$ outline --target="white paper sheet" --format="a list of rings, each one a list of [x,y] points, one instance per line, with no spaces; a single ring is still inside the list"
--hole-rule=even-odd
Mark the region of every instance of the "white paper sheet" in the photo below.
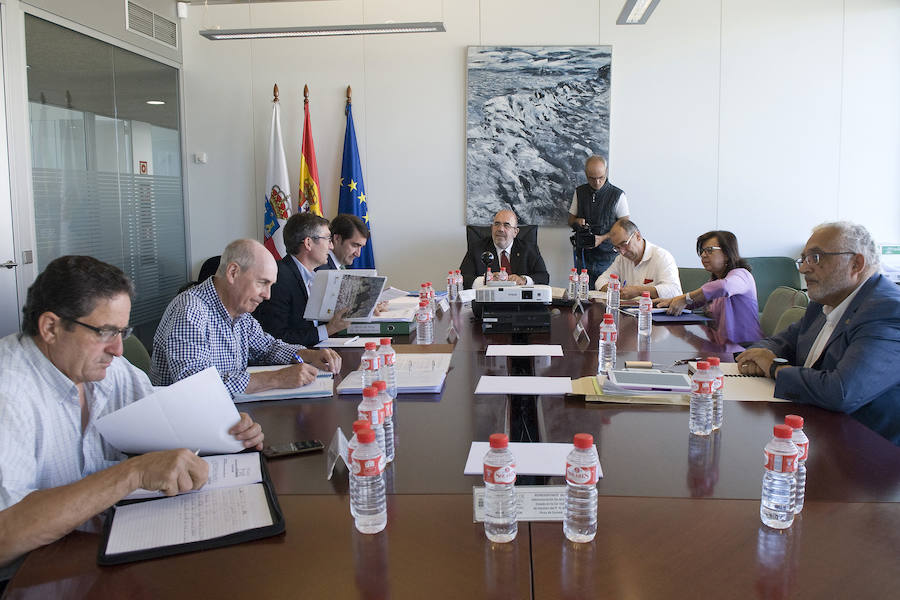
[[[379,302],[387,301],[391,301],[400,298],[405,297],[409,297],[407,291],[401,290],[397,288],[391,286],[384,288],[379,298]]]
[[[258,483],[262,481],[259,452],[222,455],[202,457],[209,464],[208,482],[199,490],[193,490],[187,493],[196,493],[213,489]],[[152,491],[139,488],[125,497],[124,500],[165,497],[164,493],[157,491]]]
[[[112,525],[106,550],[106,554],[116,554],[210,539],[241,531],[272,525],[273,521],[266,498],[263,483],[213,490],[199,494],[189,494],[117,507]]]
[[[134,454],[181,448],[198,449],[201,454],[222,454],[243,451],[243,444],[227,432],[241,419],[231,397],[213,366],[203,371],[169,386],[154,388],[154,393],[117,411],[98,419],[96,427],[106,441],[123,452]]]
[[[354,337],[344,338],[339,337],[333,338],[327,338],[315,346],[317,348],[364,348],[366,342],[373,342],[377,345],[380,343],[381,338],[375,337],[368,337],[352,336]]]
[[[546,345],[536,344],[514,345],[492,345],[487,346],[486,356],[541,356],[545,357],[556,356],[563,356],[563,352],[560,345]]]
[[[470,302],[476,299],[476,289],[464,289],[459,291],[459,298],[460,302]]]
[[[452,354],[446,353],[424,353],[420,354],[397,354],[396,359],[398,393],[436,393],[441,390],[452,358]],[[362,372],[358,370],[348,374],[337,387],[338,394],[361,394],[362,388]]]
[[[567,377],[504,376],[503,376],[481,376],[474,394],[505,394],[540,395],[563,395],[572,393],[571,379]]]
[[[517,508],[517,521],[542,522],[562,521],[564,517],[567,486],[563,485],[559,486],[525,486],[515,485]],[[484,487],[474,486],[473,491],[473,522],[484,522]]]
[[[566,457],[573,448],[572,443],[544,443],[510,442],[508,447],[516,459],[516,469],[518,474],[527,475],[565,476]],[[481,475],[483,471],[483,459],[489,448],[489,442],[472,442],[463,473],[469,475]],[[598,474],[598,478],[603,476],[601,468]]]
[[[235,394],[233,401],[237,404],[251,402],[286,399],[326,397],[333,395],[333,374],[319,370],[317,378],[309,384],[297,388],[285,389],[281,388],[248,394]],[[288,365],[275,365],[273,366],[254,366],[247,369],[249,373],[261,372],[281,369]]]

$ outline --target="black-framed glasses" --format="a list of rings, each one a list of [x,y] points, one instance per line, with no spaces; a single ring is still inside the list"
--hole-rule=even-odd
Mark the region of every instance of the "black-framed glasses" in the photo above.
[[[66,320],[91,330],[96,333],[101,342],[107,343],[113,339],[118,335],[121,335],[121,339],[124,340],[131,336],[134,328],[132,327],[117,328],[105,327],[97,327],[87,324],[75,319],[65,318]]]
[[[619,244],[613,244],[613,250],[618,253],[621,253],[622,249],[625,249],[629,244],[631,240],[634,236],[636,232],[633,232],[623,243]]]
[[[718,246],[709,246],[703,247],[698,251],[698,256],[702,256],[710,254],[716,250],[722,250],[722,248]]]
[[[840,252],[819,252],[808,254],[801,254],[801,257],[795,260],[798,269],[805,263],[810,266],[818,264],[822,256],[843,255],[851,254],[850,255],[856,254],[855,252],[847,251],[842,251]]]

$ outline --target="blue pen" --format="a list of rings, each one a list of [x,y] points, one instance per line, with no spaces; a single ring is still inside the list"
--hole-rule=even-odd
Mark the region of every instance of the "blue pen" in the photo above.
[[[303,364],[304,362],[304,360],[300,357],[298,353],[295,352],[293,355],[294,359],[296,360],[296,364]]]

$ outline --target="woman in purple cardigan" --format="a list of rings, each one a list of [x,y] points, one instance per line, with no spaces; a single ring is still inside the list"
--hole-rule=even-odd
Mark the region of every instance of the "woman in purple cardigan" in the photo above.
[[[668,307],[668,314],[679,315],[684,309],[706,305],[706,313],[714,319],[719,336],[736,343],[753,342],[764,337],[758,319],[758,305],[755,282],[750,272],[750,267],[739,255],[738,244],[734,234],[728,231],[711,231],[698,236],[696,249],[704,268],[711,274],[711,280],[699,288],[676,297],[660,300],[656,306]]]

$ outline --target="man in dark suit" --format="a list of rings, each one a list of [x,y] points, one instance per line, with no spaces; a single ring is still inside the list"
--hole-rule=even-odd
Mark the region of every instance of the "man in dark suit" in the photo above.
[[[505,266],[510,281],[520,285],[549,284],[549,275],[539,249],[516,238],[518,231],[518,219],[511,210],[501,210],[495,215],[491,227],[491,239],[469,248],[460,266],[465,288],[480,287],[483,283],[483,279],[486,269],[481,259],[483,252],[489,252],[494,255],[494,259],[490,264],[493,273],[500,273],[501,266]]]
[[[895,366],[900,363],[900,288],[878,272],[879,260],[874,242],[865,227],[845,222],[825,224],[814,229],[798,262],[801,273],[805,276],[811,301],[803,318],[778,335],[760,341],[737,357],[738,367],[743,374],[768,376],[775,379],[775,397],[846,413],[900,446],[900,371]]]
[[[275,337],[289,343],[312,347],[336,332],[346,328],[348,324],[343,318],[344,311],[337,312],[329,322],[321,324],[316,321],[303,319],[316,267],[326,264],[332,244],[327,220],[312,213],[299,213],[289,217],[284,230],[284,242],[288,254],[278,264],[277,281],[272,285],[270,298],[259,305],[253,314],[265,331]]]
[[[333,248],[328,253],[327,262],[315,270],[331,269],[347,269],[360,255],[362,248],[366,245],[370,235],[368,228],[362,219],[354,215],[341,213],[337,215],[331,222],[329,227],[332,237]]]

